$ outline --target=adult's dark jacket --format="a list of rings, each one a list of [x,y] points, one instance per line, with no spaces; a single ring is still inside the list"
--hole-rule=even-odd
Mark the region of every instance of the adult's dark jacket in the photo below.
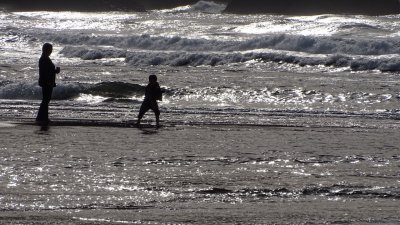
[[[56,77],[56,68],[54,64],[52,63],[51,59],[47,56],[42,55],[40,59],[39,60],[39,86],[44,87],[55,87],[56,85],[55,81]]]

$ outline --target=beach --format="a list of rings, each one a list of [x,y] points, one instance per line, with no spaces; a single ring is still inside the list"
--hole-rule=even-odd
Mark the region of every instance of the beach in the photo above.
[[[351,13],[358,7],[349,7],[348,14],[301,15],[301,8],[295,8],[292,15],[260,13],[256,7],[242,8],[239,0],[230,3],[201,1],[194,4],[172,8],[162,8],[164,3],[151,6],[150,1],[143,1],[143,7],[135,11],[134,6],[119,10],[105,1],[95,7],[75,1],[65,5],[54,4],[48,7],[32,4],[0,9],[0,224],[277,224],[399,224],[399,193],[400,73],[400,16],[384,13],[392,10],[388,3],[382,5],[385,11],[370,11],[361,15]],[[53,45],[49,60],[62,70],[56,77],[49,107],[49,124],[35,122],[42,99],[42,89],[39,85],[39,60],[44,54],[42,47],[46,42]],[[141,105],[145,98],[150,75],[156,75],[162,92],[162,101],[158,101],[161,127],[157,130],[155,115],[151,110],[144,115],[141,128],[135,124]]]
[[[399,133],[398,129],[373,129],[353,128],[265,127],[222,125],[205,125],[201,126],[177,125],[157,129],[151,128],[130,128],[95,126],[51,126],[45,131],[39,126],[18,123],[4,123],[0,129],[2,138],[1,175],[2,182],[1,223],[36,224],[212,224],[367,224],[394,224],[399,222],[398,211],[398,199]]]

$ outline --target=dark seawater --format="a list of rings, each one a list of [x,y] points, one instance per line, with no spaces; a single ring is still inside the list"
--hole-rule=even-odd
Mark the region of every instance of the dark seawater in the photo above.
[[[166,0],[162,1],[156,0],[104,0],[100,1],[90,0],[83,1],[75,0],[64,1],[38,0],[34,2],[27,0],[1,0],[0,7],[13,11],[81,11],[85,12],[112,11],[145,12],[143,11],[166,9],[189,5],[197,7],[200,5],[217,3],[225,6],[223,12],[228,13],[253,14],[263,14],[267,13],[271,14],[290,15],[308,15],[331,14],[353,14],[370,15],[374,16],[379,15],[388,15],[400,13],[400,3],[396,0],[382,0],[378,1],[370,0],[327,0],[323,1],[315,0],[283,0],[279,1],[271,0],[221,0],[209,1],[187,0]]]
[[[307,16],[226,13],[227,4],[202,1],[192,5],[142,12],[4,11],[0,13],[0,224],[356,224],[399,224],[399,157],[400,101],[399,74],[400,68],[399,15],[372,16],[330,14]],[[37,84],[38,76],[37,63],[43,42],[51,42],[55,46],[51,59],[61,69],[50,107],[50,118],[55,122],[49,127],[31,126],[40,104],[41,91]],[[133,129],[149,74],[156,74],[164,94],[160,104],[162,129],[153,130],[154,116],[150,111],[144,118],[144,129]]]

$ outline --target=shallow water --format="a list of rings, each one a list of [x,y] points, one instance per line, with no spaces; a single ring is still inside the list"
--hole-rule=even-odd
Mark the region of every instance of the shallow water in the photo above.
[[[274,127],[205,126],[170,126],[159,130],[127,128],[64,126],[52,126],[46,131],[37,126],[19,125],[0,129],[2,138],[1,157],[1,216],[3,221],[18,221],[23,224],[46,223],[50,224],[69,222],[87,224],[107,223],[150,224],[275,224],[338,224],[394,224],[400,222],[398,214],[400,157],[398,153],[398,130],[388,129]]]
[[[103,119],[117,122],[135,120],[142,100],[148,74],[156,72],[165,91],[162,102],[159,102],[162,113],[161,118],[165,123],[214,124],[219,123],[232,124],[295,126],[393,128],[399,128],[399,92],[397,82],[398,74],[318,73],[295,73],[245,69],[235,70],[235,66],[229,70],[222,68],[178,68],[174,71],[164,67],[135,70],[123,66],[108,68],[105,74],[99,75],[106,67],[95,66],[86,66],[66,67],[53,94],[53,99],[50,105],[50,118],[74,119]],[[3,118],[35,118],[40,103],[41,91],[34,81],[22,82],[6,84],[0,93],[5,99],[0,99],[0,110]],[[145,118],[150,121],[154,120],[154,116],[150,111]],[[28,74],[35,73],[36,69],[32,68],[27,70]],[[16,78],[22,74],[9,74]]]
[[[62,71],[57,77],[58,86],[54,90],[50,114],[54,118],[101,119],[123,121],[134,119],[144,94],[144,88],[150,74],[156,74],[165,93],[161,106],[164,121],[183,123],[217,123],[267,125],[356,127],[398,127],[400,90],[397,84],[399,79],[398,38],[399,16],[322,15],[310,16],[266,15],[241,15],[222,13],[221,5],[201,3],[207,10],[214,9],[205,13],[200,5],[169,10],[156,10],[145,12],[105,12],[91,13],[69,12],[13,12],[1,11],[0,34],[0,49],[5,51],[0,57],[0,112],[2,117],[13,118],[34,118],[41,96],[41,91],[37,84],[38,74],[37,62],[43,42],[54,43],[54,51],[51,57],[56,65],[61,67]]]

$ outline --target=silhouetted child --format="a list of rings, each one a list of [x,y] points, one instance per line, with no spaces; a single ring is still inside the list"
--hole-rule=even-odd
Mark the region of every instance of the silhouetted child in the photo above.
[[[155,75],[150,75],[149,78],[149,82],[145,89],[145,97],[140,109],[137,122],[138,127],[142,118],[146,112],[150,109],[152,109],[155,114],[156,120],[156,126],[159,127],[159,119],[160,113],[158,105],[157,100],[162,100],[162,92],[158,82],[157,81],[157,76]]]
[[[43,95],[39,110],[35,121],[42,122],[49,122],[48,113],[48,108],[52,95],[53,88],[56,87],[55,78],[56,80],[56,74],[60,73],[60,68],[54,65],[49,57],[52,53],[53,47],[50,43],[45,43],[42,48],[42,54],[39,61],[39,85],[42,89],[42,95]]]

